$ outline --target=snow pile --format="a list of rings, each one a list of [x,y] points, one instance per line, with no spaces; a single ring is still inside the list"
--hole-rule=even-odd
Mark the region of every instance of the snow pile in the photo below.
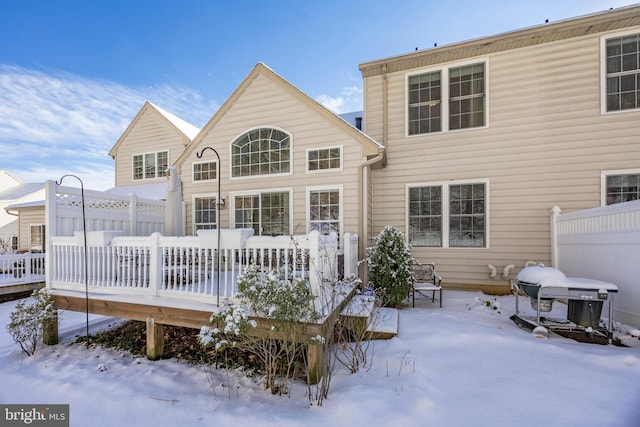
[[[334,427],[360,425],[409,426],[420,425],[445,426],[473,426],[484,425],[534,427],[577,426],[637,427],[640,423],[640,345],[631,348],[580,343],[551,334],[550,338],[541,338],[516,326],[508,317],[514,312],[514,296],[495,297],[472,292],[445,291],[443,309],[426,299],[416,300],[416,308],[400,309],[399,335],[391,340],[374,342],[371,368],[352,374],[339,364],[334,373],[329,394],[322,407],[310,407],[303,382],[293,383],[291,397],[274,396],[264,390],[260,379],[248,377],[240,370],[226,371],[208,367],[186,365],[175,360],[151,361],[114,350],[70,344],[75,337],[84,335],[84,313],[63,312],[60,323],[61,344],[43,347],[34,357],[28,359],[3,328],[0,332],[0,403],[64,403],[70,405],[71,426],[196,426],[201,425]],[[16,302],[0,303],[0,323],[5,325]],[[90,315],[92,332],[113,320]],[[625,327],[625,333],[638,333],[633,327]],[[640,341],[627,334],[636,344]]]

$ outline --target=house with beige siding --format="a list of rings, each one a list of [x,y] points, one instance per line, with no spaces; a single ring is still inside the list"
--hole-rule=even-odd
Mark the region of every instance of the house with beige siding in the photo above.
[[[267,236],[303,234],[313,231],[361,234],[367,223],[364,213],[371,199],[367,170],[373,164],[382,160],[384,149],[380,144],[306,95],[262,63],[258,63],[174,163],[180,175],[186,215],[187,233],[195,235],[199,229],[216,228],[216,208],[221,207],[220,228],[254,228],[254,234]]]
[[[142,187],[147,191],[154,186],[161,187],[162,194],[167,182],[167,169],[181,154],[185,148],[199,132],[199,128],[147,101],[109,152],[110,156],[115,160],[115,183],[116,187],[133,190],[137,187]]]
[[[44,210],[41,202],[39,208],[34,207],[37,201],[44,199],[44,183],[26,183],[7,170],[1,169],[0,174],[0,240],[2,240],[1,251],[7,250],[12,251],[42,251],[44,246]],[[21,216],[19,212],[25,212]]]
[[[403,230],[417,260],[434,261],[448,287],[476,287],[496,291],[508,291],[509,281],[529,261],[551,265],[550,214],[555,205],[568,212],[640,198],[640,6],[633,6],[502,34],[367,62],[359,65],[364,80],[364,122],[367,135],[385,146],[386,166],[371,171],[371,215],[369,239],[389,223]]]

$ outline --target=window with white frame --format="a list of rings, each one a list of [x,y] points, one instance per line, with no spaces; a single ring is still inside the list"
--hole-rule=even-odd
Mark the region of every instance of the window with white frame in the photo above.
[[[314,149],[307,150],[307,170],[311,172],[331,170],[338,170],[342,168],[342,147],[328,147],[330,148]]]
[[[273,128],[258,128],[249,131],[236,138],[231,145],[232,173],[232,177],[245,177],[289,173],[291,170],[290,151],[291,147],[291,139],[289,134],[281,130]]]
[[[640,34],[628,34],[605,39],[604,44],[605,64],[606,112],[634,109],[640,108]]]
[[[133,155],[133,179],[136,180],[149,179],[166,176],[168,167],[168,151],[160,151],[162,152],[157,152]]]
[[[239,194],[234,196],[234,204],[235,228],[253,228],[256,235],[277,236],[290,234],[290,191],[265,191],[245,194]]]
[[[192,174],[194,182],[205,181],[212,181],[217,179],[217,161],[210,161],[206,162],[201,162],[193,163],[193,167]]]
[[[45,225],[41,224],[35,225],[30,225],[30,250],[33,252],[44,252],[45,229]]]
[[[194,198],[193,210],[194,226],[194,233],[200,229],[217,229],[217,207],[216,202],[217,198],[214,196],[201,196]]]
[[[407,127],[407,135],[415,135],[486,126],[486,62],[481,62],[468,65],[447,68],[408,76],[407,89],[408,108]]]
[[[341,229],[341,188],[310,188],[308,191],[308,212],[309,230],[317,230],[322,234],[329,234],[334,231],[339,234]]]
[[[604,198],[606,205],[608,205],[636,200],[640,199],[640,170],[636,171],[607,172],[603,173],[604,191]]]
[[[407,190],[409,243],[414,246],[439,247],[487,247],[487,184],[482,181],[472,183],[451,183],[420,185],[410,185]]]

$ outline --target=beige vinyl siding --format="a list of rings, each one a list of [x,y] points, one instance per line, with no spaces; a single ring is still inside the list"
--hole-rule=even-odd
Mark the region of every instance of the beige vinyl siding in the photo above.
[[[307,104],[265,76],[258,74],[249,86],[201,141],[191,155],[187,156],[181,166],[182,170],[184,199],[187,203],[187,232],[192,233],[193,214],[192,195],[217,192],[217,182],[194,183],[191,178],[191,166],[194,161],[216,160],[215,154],[209,150],[205,151],[202,159],[197,159],[196,154],[209,145],[217,150],[221,159],[221,192],[226,201],[226,208],[220,212],[222,227],[234,226],[234,213],[231,208],[230,193],[256,191],[268,191],[274,189],[292,189],[292,212],[291,233],[304,234],[307,230],[307,210],[306,201],[307,187],[341,185],[343,189],[342,197],[345,202],[342,207],[343,232],[359,233],[359,222],[358,201],[361,196],[358,184],[359,165],[363,160],[360,143],[354,140],[336,125],[319,114]],[[283,175],[230,178],[230,144],[247,130],[260,127],[273,127],[283,130],[291,135],[292,171]],[[306,173],[306,151],[329,146],[342,146],[343,170],[318,173]]]
[[[20,209],[19,222],[19,238],[18,249],[27,251],[30,250],[30,244],[31,232],[30,227],[33,225],[45,225],[45,213],[41,206],[40,208],[26,209]]]
[[[151,179],[133,180],[133,156],[138,154],[153,153],[161,151],[168,151],[168,164],[171,165],[183,151],[185,146],[185,139],[157,112],[147,107],[130,129],[129,134],[123,135],[123,139],[116,152],[116,169],[115,178],[117,186],[133,185],[160,182],[166,182],[167,178],[163,176]]]
[[[640,112],[602,115],[600,99],[600,34],[499,52],[469,60],[487,63],[487,127],[406,137],[406,71],[388,74],[389,116],[388,140],[382,142],[387,148],[388,168],[373,171],[374,231],[378,232],[387,224],[394,224],[406,232],[406,184],[452,181],[463,184],[468,180],[489,180],[488,196],[489,244],[488,248],[413,248],[414,257],[422,260],[435,261],[439,271],[450,285],[508,285],[507,281],[489,279],[487,264],[495,265],[501,274],[503,266],[514,264],[520,269],[529,260],[550,264],[550,210],[558,204],[564,212],[600,206],[601,171],[640,168]],[[380,76],[367,78],[366,90],[381,90]],[[367,125],[383,117],[377,109],[365,117]],[[378,95],[367,93],[364,99],[375,99]]]

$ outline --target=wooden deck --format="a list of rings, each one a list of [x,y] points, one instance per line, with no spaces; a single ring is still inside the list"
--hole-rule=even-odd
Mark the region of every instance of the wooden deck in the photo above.
[[[89,293],[88,301],[84,292],[75,291],[55,290],[52,294],[57,309],[80,312],[86,312],[88,307],[88,313],[146,322],[147,357],[152,360],[157,360],[163,356],[163,325],[178,326],[199,329],[203,326],[209,326],[211,314],[220,309],[214,304],[202,303],[194,301],[174,300],[167,298],[152,296],[127,296],[108,294]],[[310,379],[312,383],[319,381],[322,376],[322,345],[308,345],[307,354],[310,370]],[[327,336],[330,315],[320,322],[316,323],[299,323],[299,333],[307,337]],[[266,333],[272,333],[271,329],[272,321],[267,319],[252,317],[257,323],[257,327],[251,331],[253,335],[260,336]],[[46,326],[45,344],[58,344],[57,324],[53,323]],[[337,306],[336,311],[340,312],[356,291],[355,287],[348,296]],[[223,328],[224,324],[218,327]]]

